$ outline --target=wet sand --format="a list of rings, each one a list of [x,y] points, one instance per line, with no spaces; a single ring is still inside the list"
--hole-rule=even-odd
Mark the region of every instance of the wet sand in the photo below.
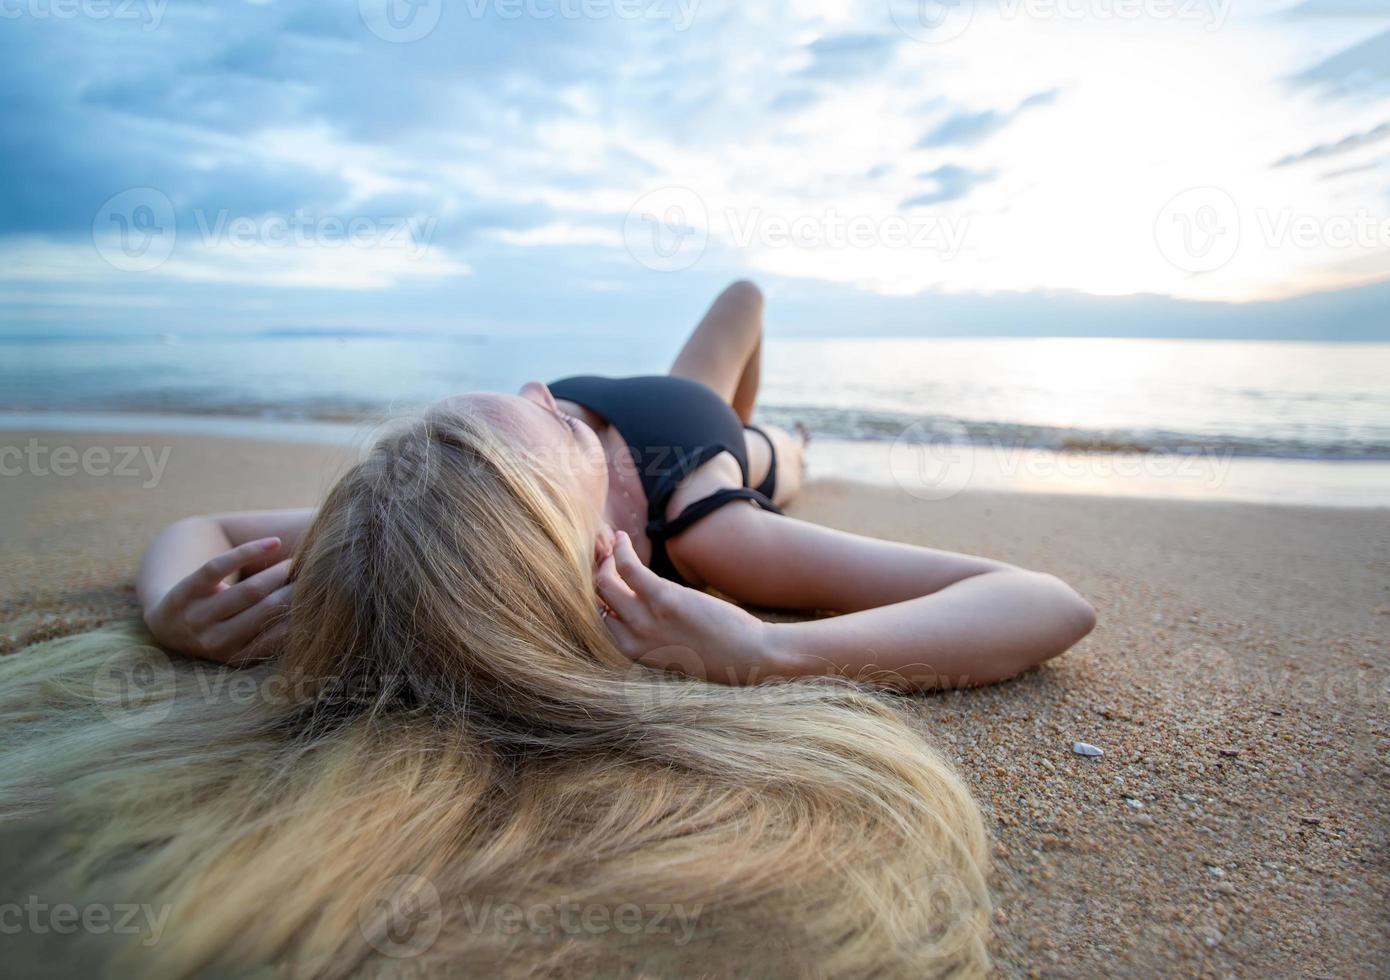
[[[796,516],[868,534],[984,554],[1060,574],[1094,601],[1101,620],[1095,633],[1067,655],[1015,681],[981,690],[903,699],[927,735],[948,749],[985,808],[995,842],[996,958],[1004,975],[1367,976],[1390,971],[1390,861],[1390,511],[968,491],[930,503],[890,488],[821,480],[791,510]],[[351,454],[340,446],[178,436],[12,432],[0,440],[25,454],[7,456],[0,506],[0,652],[137,614],[132,581],[140,552],[153,531],[178,517],[210,511],[312,505]],[[1076,740],[1100,746],[1106,755],[1090,760],[1072,752]]]

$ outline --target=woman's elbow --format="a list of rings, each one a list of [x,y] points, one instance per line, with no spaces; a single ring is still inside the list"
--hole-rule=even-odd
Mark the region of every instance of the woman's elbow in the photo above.
[[[1093,630],[1097,622],[1096,612],[1091,603],[1072,587],[1057,577],[1050,575],[1045,575],[1055,595],[1055,601],[1059,619],[1059,631],[1066,640],[1059,653],[1078,642]]]
[[[1089,634],[1095,627],[1097,623],[1097,616],[1094,606],[1084,597],[1069,585],[1061,583],[1067,594],[1068,614],[1069,621],[1077,631],[1076,639],[1078,640]]]

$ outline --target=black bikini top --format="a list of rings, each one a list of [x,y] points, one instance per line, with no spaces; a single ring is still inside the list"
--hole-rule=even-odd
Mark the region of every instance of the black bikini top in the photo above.
[[[577,403],[604,419],[620,433],[632,453],[648,503],[647,535],[652,545],[651,568],[663,577],[687,585],[667,555],[666,542],[714,511],[735,500],[749,500],[774,513],[782,513],[770,500],[775,486],[775,459],[767,477],[757,489],[748,488],[749,470],[742,423],[729,404],[709,387],[690,379],[668,376],[617,378],[582,376],[563,379],[548,385],[555,398]],[[745,486],[719,490],[685,507],[676,517],[666,520],[668,502],[683,479],[705,462],[725,451],[737,460]]]

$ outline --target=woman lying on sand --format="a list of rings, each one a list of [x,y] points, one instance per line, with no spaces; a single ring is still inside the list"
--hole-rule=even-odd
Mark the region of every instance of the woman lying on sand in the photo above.
[[[253,651],[264,628],[291,605],[293,559],[307,531],[328,559],[346,570],[364,535],[373,535],[377,573],[399,561],[426,560],[426,573],[470,593],[495,584],[475,551],[515,549],[526,536],[517,526],[538,516],[506,513],[525,494],[508,485],[496,457],[528,467],[560,507],[566,537],[581,535],[604,624],[618,650],[637,663],[680,670],[708,681],[737,684],[829,673],[912,689],[994,682],[1065,651],[1094,627],[1092,607],[1062,581],[996,561],[852,535],[783,516],[778,510],[801,489],[803,440],[775,427],[751,427],[759,380],[763,301],[755,285],[741,281],[721,293],[664,378],[570,378],[548,386],[529,382],[518,395],[466,394],[434,405],[418,425],[334,489],[315,530],[313,510],[228,514],[182,521],[160,534],[149,550],[139,584],[148,626],[161,644],[191,655],[232,662]],[[768,624],[704,588],[750,605],[774,609],[832,611],[843,616],[798,623]],[[389,582],[352,579],[339,585],[367,608],[379,608]],[[462,470],[474,465],[495,471],[468,477]],[[488,522],[469,518],[474,507],[486,511]]]
[[[55,640],[0,661],[0,814],[39,836],[0,850],[32,856],[38,896],[77,903],[90,896],[168,910],[167,922],[114,950],[121,971],[147,976],[238,975],[275,963],[289,976],[922,976],[983,974],[988,918],[986,837],[979,811],[953,770],[866,681],[899,689],[995,681],[1063,651],[1093,626],[1091,607],[1059,580],[988,560],[856,537],[777,514],[801,483],[801,440],[778,430],[745,433],[758,385],[762,300],[754,287],[737,283],[720,296],[674,363],[671,382],[575,379],[510,395],[468,395],[444,401],[385,439],[341,478],[317,512],[241,514],[179,521],[149,548],[139,582],[149,630],[161,645],[203,660],[169,659],[135,627]],[[754,605],[841,613],[805,623],[765,623],[703,587]]]

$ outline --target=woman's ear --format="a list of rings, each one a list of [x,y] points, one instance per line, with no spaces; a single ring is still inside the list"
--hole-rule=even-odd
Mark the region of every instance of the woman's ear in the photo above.
[[[600,523],[599,527],[594,539],[594,562],[597,567],[612,556],[616,542],[616,532],[611,525],[605,521]]]

